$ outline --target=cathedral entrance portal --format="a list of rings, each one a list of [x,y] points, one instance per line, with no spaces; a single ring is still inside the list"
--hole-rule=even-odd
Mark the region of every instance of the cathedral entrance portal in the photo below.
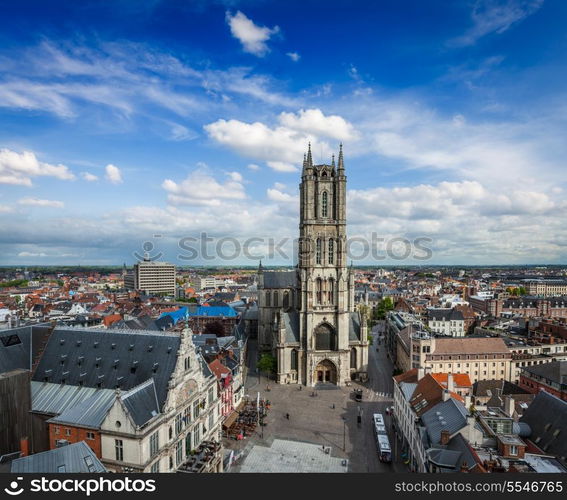
[[[314,378],[316,383],[328,383],[337,384],[337,371],[335,365],[330,361],[326,359],[322,361],[317,365],[315,369]]]

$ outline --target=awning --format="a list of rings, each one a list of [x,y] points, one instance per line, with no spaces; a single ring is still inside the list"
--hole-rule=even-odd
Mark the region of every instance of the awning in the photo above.
[[[235,410],[229,415],[228,415],[222,425],[223,427],[227,429],[231,427],[234,423],[238,417],[239,413]]]

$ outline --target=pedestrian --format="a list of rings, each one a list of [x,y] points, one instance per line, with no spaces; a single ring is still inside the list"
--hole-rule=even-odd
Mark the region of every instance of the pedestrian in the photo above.
[[[333,402],[332,407],[332,409],[335,409],[335,405]]]
[[[289,420],[290,418],[290,417],[289,413],[286,413],[286,419]]]

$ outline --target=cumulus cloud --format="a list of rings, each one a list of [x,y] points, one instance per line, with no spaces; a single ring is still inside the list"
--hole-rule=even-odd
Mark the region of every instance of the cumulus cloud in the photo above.
[[[472,10],[471,17],[473,24],[463,35],[449,41],[447,45],[456,47],[473,45],[481,38],[492,33],[500,34],[505,32],[511,27],[537,11],[542,7],[544,0],[477,0],[474,5]]]
[[[297,62],[300,60],[301,56],[296,52],[289,52],[286,54],[293,62]]]
[[[88,172],[82,172],[81,175],[83,178],[85,180],[89,182],[93,182],[98,180],[98,177],[95,175]]]
[[[7,149],[0,149],[0,183],[17,185],[32,186],[32,178],[38,176],[45,176],[54,177],[63,180],[71,180],[75,178],[74,174],[65,166],[61,164],[55,165],[39,161],[35,154],[30,151],[25,151],[20,153]]]
[[[18,203],[22,205],[32,206],[47,207],[60,208],[64,208],[64,204],[62,201],[42,199],[34,198],[30,197],[26,197],[19,200],[18,199]]]
[[[108,181],[114,184],[119,184],[123,182],[121,170],[116,166],[111,164],[108,164],[105,168],[105,173],[106,171],[105,177]]]
[[[339,115],[326,115],[319,109],[301,109],[298,113],[282,112],[279,117],[279,122],[284,126],[292,130],[308,133],[343,141],[352,140],[356,137],[356,133],[352,124]]]
[[[269,200],[277,202],[299,204],[299,197],[287,193],[282,190],[281,186],[275,186],[272,188],[267,188],[267,196]]]
[[[257,25],[243,13],[238,11],[233,16],[228,10],[226,13],[226,20],[229,25],[232,36],[240,41],[243,47],[244,51],[262,58],[269,51],[267,44],[268,40],[275,34],[279,32],[279,27],[275,26],[271,28]]]
[[[257,165],[252,163],[247,166],[248,169],[252,171],[258,171],[260,170],[260,166]]]
[[[278,117],[279,126],[271,127],[261,122],[247,123],[236,119],[228,120],[220,119],[205,126],[204,129],[211,138],[244,156],[258,160],[263,160],[272,169],[281,172],[292,172],[297,171],[296,165],[300,164],[308,142],[312,142],[312,147],[315,157],[321,156],[320,161],[330,161],[331,148],[325,139],[343,140],[344,139],[355,140],[357,134],[352,124],[340,116],[336,115],[326,115],[319,109],[303,109],[296,113],[283,112]]]
[[[241,200],[246,198],[242,175],[237,172],[230,172],[225,175],[229,178],[224,181],[216,179],[205,169],[200,169],[193,172],[181,183],[177,183],[170,179],[163,180],[162,186],[168,193],[168,201],[174,205],[197,205],[222,206],[224,200]]]

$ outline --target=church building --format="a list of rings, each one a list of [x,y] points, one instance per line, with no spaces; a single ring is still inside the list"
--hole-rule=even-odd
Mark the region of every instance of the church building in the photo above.
[[[331,164],[314,165],[310,146],[304,159],[300,190],[300,234],[298,248],[298,264],[293,271],[269,271],[259,267],[258,291],[259,301],[258,347],[260,351],[271,352],[277,359],[277,383],[294,383],[313,386],[319,383],[342,385],[353,379],[365,379],[367,375],[368,349],[366,319],[355,310],[354,293],[354,273],[347,265],[346,203],[346,180],[343,153],[341,144],[337,166],[333,157]]]

